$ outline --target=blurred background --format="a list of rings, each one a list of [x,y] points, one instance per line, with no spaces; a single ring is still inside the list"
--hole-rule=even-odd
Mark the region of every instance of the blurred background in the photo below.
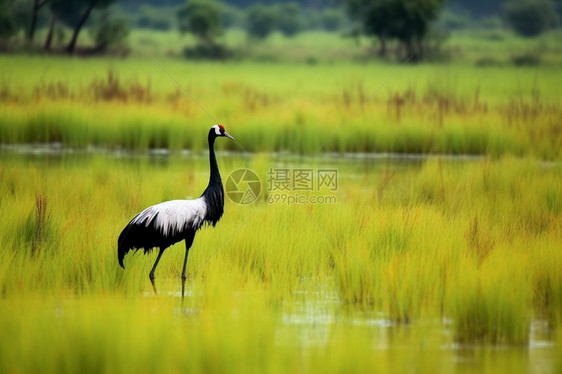
[[[376,59],[443,62],[452,60],[467,61],[479,66],[500,64],[531,65],[560,62],[560,22],[562,11],[562,0],[338,0],[262,1],[240,0],[221,1],[207,0],[73,0],[0,0],[0,49],[6,53],[29,52],[68,53],[87,55],[108,54],[122,56],[134,55],[141,56],[155,55],[182,56],[191,59],[281,61],[296,61],[310,63],[340,60],[372,60]]]

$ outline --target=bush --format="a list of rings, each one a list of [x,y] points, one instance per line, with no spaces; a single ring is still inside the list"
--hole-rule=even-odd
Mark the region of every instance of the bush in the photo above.
[[[128,53],[127,39],[129,32],[129,28],[127,22],[122,19],[112,19],[107,16],[104,16],[96,27],[92,29],[93,38],[96,44],[96,49],[99,51],[116,50],[120,52]]]
[[[539,52],[534,51],[530,51],[520,55],[515,55],[511,57],[511,62],[516,66],[535,66],[539,65],[541,61],[541,57]]]
[[[233,55],[232,51],[227,47],[223,45],[219,44],[211,43],[200,43],[193,47],[186,47],[183,52],[183,54],[186,58],[193,59],[200,59],[223,60],[232,57]]]
[[[500,41],[505,40],[508,35],[504,30],[498,29],[491,29],[487,30],[484,30],[484,32],[478,34],[478,37],[484,40],[495,41]]]
[[[475,62],[475,66],[480,67],[493,67],[500,66],[501,62],[495,58],[493,57],[484,57],[477,59]]]
[[[526,37],[533,37],[541,34],[555,21],[555,10],[552,1],[548,0],[514,0],[509,2],[505,5],[504,10],[507,19],[516,33]]]

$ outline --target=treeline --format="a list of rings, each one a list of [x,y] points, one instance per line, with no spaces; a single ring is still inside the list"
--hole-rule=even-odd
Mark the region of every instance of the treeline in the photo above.
[[[478,20],[480,18],[494,16],[502,18],[505,4],[510,0],[447,0],[447,8],[455,12],[459,12],[463,14],[467,14],[472,18]],[[183,4],[185,0],[119,0],[119,4],[125,9],[130,10],[135,10],[144,5],[148,5],[156,7],[176,7]],[[316,10],[333,7],[343,7],[346,0],[294,0],[293,2],[297,3],[302,7]],[[278,4],[286,2],[286,0],[264,0],[260,1],[252,0],[227,0],[228,5],[241,9],[246,8],[258,2],[267,5]],[[554,6],[559,16],[562,15],[562,0],[553,0]]]
[[[269,5],[256,3],[244,9],[214,0],[188,0],[187,4],[178,7],[179,31],[193,33],[198,39],[197,51],[202,52],[209,49],[218,56],[222,55],[223,48],[216,44],[214,37],[220,34],[222,28],[235,25],[244,27],[250,38],[263,39],[276,29],[288,36],[292,36],[306,27],[310,28],[318,25],[313,18],[319,15],[324,28],[338,30],[343,24],[348,26],[347,34],[356,37],[363,35],[376,38],[380,47],[378,54],[385,58],[389,53],[388,43],[396,45],[392,52],[411,61],[416,61],[440,55],[442,42],[447,38],[449,30],[454,28],[448,21],[461,19],[449,9],[445,10],[446,0],[349,0],[341,1],[341,7],[319,9],[303,8],[300,2],[273,2]],[[487,17],[491,23],[496,22],[496,27],[502,27],[504,22],[510,25],[516,33],[528,37],[537,36],[546,30],[559,24],[554,3],[550,0],[510,0],[502,4],[502,18]],[[472,24],[468,11],[464,17]],[[457,21],[456,28],[463,28]]]
[[[254,42],[259,42],[265,39],[274,31],[278,31],[288,37],[292,37],[301,31],[320,28],[328,30],[339,30],[348,22],[344,9],[328,8],[315,12],[309,8],[304,8],[297,2],[287,2],[267,5],[260,3],[256,3],[244,9],[237,8],[217,0],[188,0],[185,4],[177,8],[176,12],[179,32],[184,33],[190,33],[196,37],[198,43],[193,47],[187,47],[184,51],[185,57],[196,58],[201,57],[219,59],[228,57],[236,53],[217,41],[217,37],[228,27],[237,27],[245,29],[248,38]]]
[[[261,16],[260,11],[267,14],[268,22],[272,31],[277,30],[289,36],[301,31],[312,30],[322,30],[335,31],[350,27],[350,22],[344,7],[329,7],[314,9],[301,6],[298,2],[288,2],[268,5],[260,3],[252,5],[246,8],[242,8],[231,5],[230,2],[212,2],[220,14],[220,20],[224,29],[233,28],[246,29],[248,24],[256,14],[254,9],[259,9],[257,15]],[[133,11],[126,11],[122,8],[116,10],[121,17],[126,19],[132,27],[165,30],[177,29],[182,21],[178,12],[185,7],[186,2],[184,1],[178,6],[156,6],[144,4],[138,7]],[[185,16],[185,11],[181,16]]]
[[[181,5],[186,1],[182,0],[120,0],[120,5],[127,9],[133,10],[143,5],[172,7]],[[344,0],[295,0],[291,2],[299,4],[302,8],[321,9],[327,7],[334,7],[341,6],[344,2]],[[228,5],[243,9],[258,3],[265,5],[272,5],[286,3],[288,0],[227,0]]]
[[[329,30],[357,38],[363,35],[375,39],[379,47],[378,54],[383,57],[393,54],[416,61],[436,55],[451,30],[478,26],[492,28],[500,28],[508,25],[521,36],[532,37],[560,24],[558,13],[562,0],[493,0],[489,1],[445,0],[295,0],[291,1],[211,0],[142,0],[0,0],[0,48],[8,49],[18,44],[30,49],[52,51],[54,38],[60,46],[56,52],[76,53],[79,34],[88,28],[94,45],[80,49],[81,53],[101,53],[111,49],[123,52],[127,50],[125,41],[130,27],[177,31],[194,35],[198,45],[186,49],[186,56],[193,57],[224,58],[232,53],[217,41],[226,28],[243,28],[251,40],[258,41],[266,38],[275,30],[289,37],[306,30]],[[37,29],[44,30],[41,42],[36,41]]]

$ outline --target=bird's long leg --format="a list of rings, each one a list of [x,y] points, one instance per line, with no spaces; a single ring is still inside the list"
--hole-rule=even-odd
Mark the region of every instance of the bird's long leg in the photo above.
[[[149,277],[155,293],[157,296],[157,291],[156,289],[154,280],[155,278],[154,274],[157,266],[163,253],[165,248],[160,248],[159,251],[157,258],[149,274]]]
[[[186,266],[187,268],[187,262],[189,250],[193,242],[194,237],[195,233],[188,235],[185,240],[186,246],[185,258],[184,259],[182,274],[182,300],[183,300],[185,292],[185,284],[187,277]]]

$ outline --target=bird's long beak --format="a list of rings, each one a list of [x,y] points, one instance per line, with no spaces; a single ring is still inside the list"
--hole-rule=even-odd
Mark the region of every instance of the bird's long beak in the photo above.
[[[233,140],[235,140],[235,138],[233,137],[225,131],[224,133],[224,137],[225,136]]]

